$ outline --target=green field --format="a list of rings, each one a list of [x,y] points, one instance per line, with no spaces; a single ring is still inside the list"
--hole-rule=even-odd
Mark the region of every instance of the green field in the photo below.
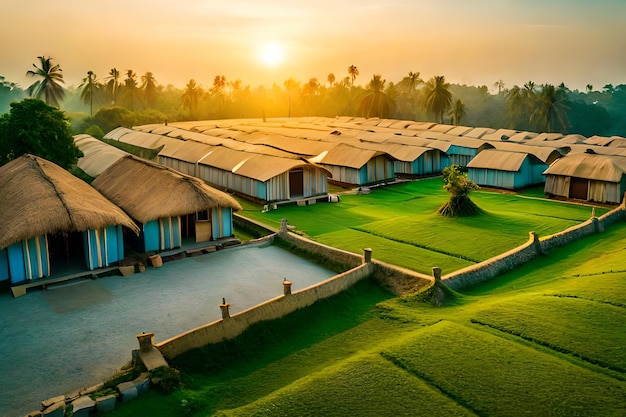
[[[244,204],[243,215],[278,228],[283,217],[300,231],[318,242],[361,254],[364,247],[373,248],[373,258],[430,275],[433,266],[441,267],[443,275],[485,260],[525,243],[531,231],[547,236],[589,219],[592,213],[592,207],[535,198],[524,195],[477,191],[471,194],[472,198],[484,212],[481,216],[466,218],[448,218],[439,215],[436,211],[449,197],[439,177],[425,180],[414,181],[373,189],[370,194],[343,194],[338,204],[316,204],[308,206],[280,206],[277,210],[261,213],[259,206]],[[595,208],[596,216],[606,212],[605,208]],[[529,194],[537,194],[532,189]]]
[[[555,250],[489,282],[460,293],[451,293],[443,306],[437,307],[412,297],[393,297],[371,282],[361,282],[348,291],[277,320],[255,325],[237,339],[193,351],[178,358],[173,365],[182,372],[185,386],[167,397],[152,391],[110,413],[111,417],[144,415],[157,416],[397,416],[401,415],[458,416],[626,416],[626,222],[620,222],[607,230]],[[539,217],[577,222],[588,218],[589,208],[530,199],[512,195],[500,196],[490,193],[476,193],[475,201],[496,218],[494,207],[503,206],[500,213],[517,211],[519,219]],[[312,230],[327,230],[318,235],[302,227],[317,238],[331,233],[331,222],[350,217],[341,211],[355,209],[361,228],[374,229],[373,224],[386,219],[369,219],[361,196],[345,196],[340,204],[285,208],[297,213],[313,213]],[[399,201],[407,188],[399,188],[385,193]],[[525,204],[536,209],[547,203],[538,214],[523,215]],[[335,220],[324,206],[339,210]],[[270,214],[281,217],[282,208]]]

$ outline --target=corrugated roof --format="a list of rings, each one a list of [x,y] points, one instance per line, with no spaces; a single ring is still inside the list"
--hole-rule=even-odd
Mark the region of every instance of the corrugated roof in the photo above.
[[[490,169],[503,171],[518,172],[523,164],[524,160],[530,156],[528,153],[505,151],[494,149],[488,149],[480,152],[466,165],[469,168]]]
[[[522,152],[533,155],[542,162],[546,164],[549,164],[563,155],[561,153],[557,148],[545,146],[538,146],[526,145],[518,143],[504,142],[493,142],[494,149],[515,152]]]
[[[119,159],[129,154],[120,149],[110,145],[89,135],[82,134],[74,136],[74,142],[79,149],[83,152],[83,157],[79,158],[77,164],[79,168],[92,177],[96,177]]]
[[[358,148],[345,144],[339,144],[329,151],[326,155],[319,163],[324,164],[342,166],[358,169],[365,165],[370,160],[377,156],[384,154],[384,152]]]
[[[544,173],[546,175],[556,175],[583,178],[602,181],[613,182],[619,182],[626,171],[626,157],[622,156],[581,153],[571,153],[553,162]]]

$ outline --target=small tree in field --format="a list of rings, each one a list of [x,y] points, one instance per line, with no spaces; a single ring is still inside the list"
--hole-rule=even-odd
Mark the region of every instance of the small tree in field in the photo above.
[[[463,172],[458,165],[454,164],[449,167],[444,168],[443,173],[443,179],[445,183],[444,187],[450,194],[449,200],[439,208],[438,212],[442,215],[448,217],[462,217],[475,215],[481,213],[481,209],[477,205],[473,203],[469,197],[469,193],[473,190],[479,189],[479,186],[468,178],[466,173]]]

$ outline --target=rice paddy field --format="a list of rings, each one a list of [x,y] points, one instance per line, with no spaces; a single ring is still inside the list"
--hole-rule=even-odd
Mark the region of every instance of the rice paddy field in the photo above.
[[[362,282],[343,293],[275,321],[259,323],[236,339],[198,349],[180,357],[172,364],[181,371],[185,386],[169,395],[152,391],[117,408],[110,416],[349,416],[626,416],[626,223],[619,222],[602,233],[582,239],[532,261],[489,282],[460,293],[447,291],[444,305],[437,307],[420,297],[395,297],[371,282]],[[564,203],[544,202],[517,196],[505,196],[502,202],[489,193],[476,193],[476,202],[495,218],[515,211],[514,219],[541,217],[567,222],[588,218],[589,207],[568,208]],[[317,234],[303,227],[306,232],[318,238],[332,233],[332,216],[317,205],[309,206],[317,221],[310,221],[313,230],[327,230]],[[372,231],[374,223],[389,219],[372,219],[367,210],[347,196],[332,208],[354,209],[362,215],[359,226]],[[468,247],[477,256],[476,246],[484,246],[482,237],[470,243],[460,242],[455,246],[462,255]],[[384,191],[410,209],[410,200],[402,189]],[[471,223],[460,222],[461,230],[473,231]],[[513,238],[503,238],[499,241],[515,245]],[[523,217],[525,202],[529,203],[528,215]],[[492,225],[494,239],[498,239],[497,227]],[[554,224],[550,221],[544,232],[549,233]],[[416,211],[413,216],[433,219]]]

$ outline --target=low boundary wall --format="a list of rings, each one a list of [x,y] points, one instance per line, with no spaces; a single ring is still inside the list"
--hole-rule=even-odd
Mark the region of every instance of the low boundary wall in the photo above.
[[[279,318],[294,311],[311,305],[317,301],[340,293],[364,278],[373,277],[385,288],[395,294],[401,294],[411,291],[416,291],[433,283],[435,278],[404,268],[371,259],[371,249],[365,247],[363,256],[318,243],[288,231],[287,221],[283,219],[280,230],[272,235],[264,238],[270,240],[277,236],[286,242],[314,255],[323,257],[352,269],[305,289],[291,294],[291,283],[284,281],[285,294],[231,316],[229,310],[230,305],[224,300],[220,307],[222,311],[222,319],[193,329],[154,345],[169,360],[192,349],[234,338],[244,332],[248,327],[257,322]],[[599,218],[592,214],[592,218],[582,223],[550,236],[539,238],[536,233],[530,231],[528,241],[520,246],[493,258],[441,277],[441,282],[453,289],[458,290],[487,281],[534,258],[539,255],[546,254],[553,248],[564,245],[585,236],[604,231],[605,227],[625,218],[626,197],[621,205]],[[433,267],[433,271],[440,271],[438,267]]]
[[[530,260],[539,255],[548,254],[550,250],[595,233],[603,232],[606,226],[625,219],[626,197],[620,206],[599,217],[592,216],[589,220],[547,237],[539,238],[536,233],[530,232],[529,240],[522,245],[507,252],[482,262],[446,275],[442,277],[442,282],[452,289],[458,290],[487,281],[506,271],[514,268]]]

